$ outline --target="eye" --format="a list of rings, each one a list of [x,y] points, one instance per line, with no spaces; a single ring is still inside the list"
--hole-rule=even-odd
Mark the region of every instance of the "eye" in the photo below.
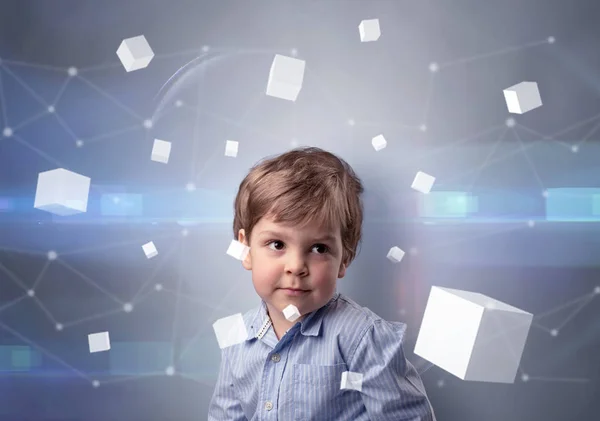
[[[272,240],[274,241],[270,241],[266,244],[269,246],[273,245],[274,244],[279,244],[283,246],[283,242],[282,242],[278,240]],[[278,248],[276,248],[276,250],[281,250]]]
[[[323,250],[322,253],[317,253],[320,254],[324,254],[329,252],[330,251],[328,246],[324,244],[315,244],[313,247],[313,249],[318,247],[322,249]]]

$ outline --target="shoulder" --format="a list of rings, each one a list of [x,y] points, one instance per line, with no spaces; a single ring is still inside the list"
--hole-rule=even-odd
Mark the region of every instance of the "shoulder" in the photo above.
[[[351,348],[355,348],[362,339],[369,333],[376,333],[382,331],[388,331],[395,332],[396,337],[401,341],[407,328],[405,323],[386,320],[368,308],[361,305],[349,297],[340,293],[338,297],[331,305],[323,318],[324,334],[332,334],[338,337]]]

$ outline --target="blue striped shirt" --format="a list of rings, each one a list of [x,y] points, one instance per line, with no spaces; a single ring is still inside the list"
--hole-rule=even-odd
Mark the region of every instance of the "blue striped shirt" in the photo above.
[[[208,421],[266,421],[333,420],[412,421],[435,421],[435,417],[418,373],[405,356],[402,343],[406,327],[403,323],[386,321],[337,291],[326,305],[311,313],[295,324],[278,341],[272,326],[259,338],[260,331],[269,318],[264,300],[258,309],[251,310],[243,315],[248,333],[247,341],[222,349],[219,374],[208,412]],[[341,378],[344,371],[362,373],[362,391],[341,389]]]

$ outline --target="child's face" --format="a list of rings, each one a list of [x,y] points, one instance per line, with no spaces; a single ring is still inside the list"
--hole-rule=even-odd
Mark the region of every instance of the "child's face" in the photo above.
[[[301,227],[278,224],[267,218],[262,218],[254,227],[251,237],[251,244],[248,244],[243,228],[238,235],[238,241],[250,246],[250,251],[243,263],[244,268],[252,271],[252,278],[255,289],[260,297],[265,301],[270,309],[282,311],[290,304],[296,305],[302,315],[318,309],[327,303],[334,294],[337,280],[345,275],[346,268],[342,261],[342,241],[339,227],[332,231],[315,223]],[[288,288],[305,290],[307,292],[291,292]]]

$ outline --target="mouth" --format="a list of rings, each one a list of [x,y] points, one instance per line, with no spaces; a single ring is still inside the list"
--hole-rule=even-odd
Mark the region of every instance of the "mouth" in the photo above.
[[[282,289],[290,291],[301,292],[308,292],[309,290],[302,289],[290,288],[282,288]]]

